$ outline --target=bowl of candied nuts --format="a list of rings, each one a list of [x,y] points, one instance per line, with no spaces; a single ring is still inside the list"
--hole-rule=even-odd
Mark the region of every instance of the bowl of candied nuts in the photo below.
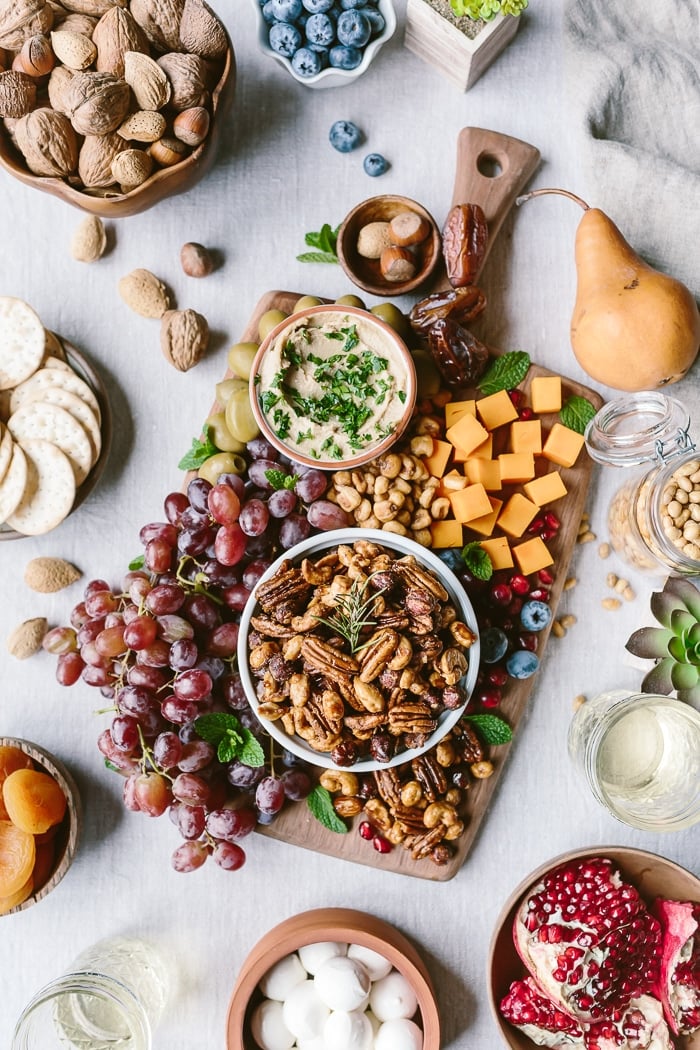
[[[427,751],[451,730],[461,716],[474,687],[479,665],[479,633],[472,605],[458,580],[436,555],[409,538],[380,530],[346,529],[313,536],[286,552],[265,571],[242,613],[238,647],[239,671],[250,705],[267,732],[286,749],[317,766],[368,771],[399,765]]]

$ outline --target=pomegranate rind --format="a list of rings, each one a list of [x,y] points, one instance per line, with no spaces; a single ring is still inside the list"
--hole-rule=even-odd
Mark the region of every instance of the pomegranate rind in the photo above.
[[[644,995],[632,1000],[620,1019],[599,1022],[586,1028],[584,1032],[584,1042],[586,1050],[665,1050],[675,1050],[661,1002],[652,996]]]
[[[700,1029],[700,938],[696,937],[699,926],[696,916],[700,910],[697,904],[659,898],[653,902],[651,910],[661,924],[663,939],[662,958],[659,979],[654,992],[662,1002],[665,1015],[674,1034],[691,1034]],[[677,972],[679,963],[683,963],[683,980],[679,980]]]
[[[507,994],[500,1003],[500,1011],[505,1020],[521,1031],[535,1044],[552,1048],[584,1048],[583,1029],[579,1023],[562,1011],[555,1002],[543,995],[531,976],[512,983]]]

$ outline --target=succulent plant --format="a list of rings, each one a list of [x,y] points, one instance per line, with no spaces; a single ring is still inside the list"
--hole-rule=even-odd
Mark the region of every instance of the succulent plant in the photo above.
[[[627,650],[635,656],[658,661],[644,678],[641,687],[642,692],[669,695],[675,691],[677,698],[700,710],[700,591],[688,579],[669,577],[662,590],[651,595],[650,610],[661,627],[645,627],[633,632],[626,644]]]
[[[485,21],[491,21],[501,11],[506,15],[518,17],[527,6],[528,0],[450,0],[450,4],[454,13],[458,17],[466,17],[476,20],[481,19]]]

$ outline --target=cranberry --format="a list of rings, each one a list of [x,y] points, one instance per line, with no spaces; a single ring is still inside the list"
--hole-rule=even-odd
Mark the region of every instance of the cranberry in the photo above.
[[[515,594],[520,595],[525,595],[529,592],[530,585],[529,581],[524,575],[515,573],[509,578],[509,585]]]
[[[549,600],[550,594],[549,590],[545,588],[535,588],[530,591],[529,598],[532,600],[542,601],[546,602]]]
[[[359,833],[362,838],[369,841],[373,839],[375,833],[373,828],[371,824],[367,821],[362,821],[359,826]]]
[[[496,687],[482,690],[477,697],[477,702],[482,706],[488,708],[497,707],[501,703],[502,697],[500,688]]]
[[[508,606],[512,599],[512,592],[509,586],[504,583],[497,583],[491,587],[491,599],[496,605]]]
[[[509,677],[505,668],[497,667],[491,667],[486,676],[488,683],[493,686],[500,687],[504,686],[507,682]]]
[[[518,637],[518,644],[520,648],[525,649],[532,652],[536,652],[538,645],[538,637],[536,633],[532,632],[522,632]]]
[[[372,845],[377,852],[381,854],[388,854],[392,849],[392,845],[383,837],[377,834],[372,838]]]
[[[538,579],[541,584],[545,586],[550,586],[554,581],[554,576],[548,569],[542,569],[537,572]]]
[[[534,419],[534,412],[532,408],[526,406],[520,409],[519,415],[519,419],[523,421],[528,421]]]
[[[560,521],[556,515],[551,511],[546,511],[544,514],[544,523],[548,528],[553,530],[556,532],[560,527]]]

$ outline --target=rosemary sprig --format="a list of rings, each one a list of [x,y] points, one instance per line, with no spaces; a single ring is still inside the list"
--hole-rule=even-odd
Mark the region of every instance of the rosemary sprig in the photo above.
[[[355,580],[346,594],[340,594],[336,597],[335,604],[338,611],[329,618],[315,617],[317,621],[328,627],[347,641],[353,654],[365,647],[358,642],[363,628],[376,626],[376,621],[369,616],[369,611],[376,598],[385,591],[385,587],[366,597],[366,591],[372,576],[363,581]]]

